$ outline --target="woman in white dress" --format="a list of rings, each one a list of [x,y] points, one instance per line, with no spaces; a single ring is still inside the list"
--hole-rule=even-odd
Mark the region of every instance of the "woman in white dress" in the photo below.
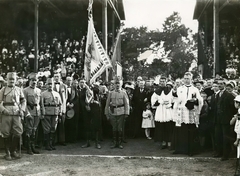
[[[163,87],[161,87],[161,92],[157,91],[152,95],[151,100],[152,106],[156,108],[155,118],[155,122],[158,124],[157,135],[158,141],[161,142],[161,148],[163,149],[171,146],[172,135],[173,117],[173,111],[172,107],[173,103],[173,96],[172,83],[168,81],[167,86]]]

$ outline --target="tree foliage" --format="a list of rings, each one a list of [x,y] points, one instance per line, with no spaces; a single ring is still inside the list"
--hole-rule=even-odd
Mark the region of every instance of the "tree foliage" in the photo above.
[[[156,75],[162,74],[168,76],[169,74],[175,79],[179,77],[182,77],[185,72],[188,71],[192,63],[196,58],[196,53],[197,45],[196,39],[197,39],[196,35],[192,35],[192,31],[183,24],[181,22],[181,18],[177,12],[174,12],[171,16],[167,17],[163,25],[162,31],[148,31],[146,27],[134,28],[126,28],[123,32],[122,39],[123,37],[122,48],[122,63],[124,70],[124,76],[127,80],[131,79],[135,79],[138,75],[149,77],[147,78],[158,76]],[[147,64],[143,62],[138,62],[137,57],[138,59],[139,54],[145,51],[154,48],[162,49],[164,54],[157,59],[154,59],[151,64]],[[169,62],[163,61],[168,58]]]

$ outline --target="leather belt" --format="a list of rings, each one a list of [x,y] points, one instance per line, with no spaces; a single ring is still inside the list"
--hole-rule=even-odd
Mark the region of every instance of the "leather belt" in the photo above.
[[[3,106],[15,106],[15,103],[11,102],[5,102],[4,101]]]
[[[26,104],[29,106],[37,106],[37,104]]]
[[[111,107],[116,108],[124,107],[126,105],[122,104],[124,105],[118,105],[112,106],[111,104]]]
[[[48,104],[44,104],[45,107],[57,107],[61,105],[54,105]]]

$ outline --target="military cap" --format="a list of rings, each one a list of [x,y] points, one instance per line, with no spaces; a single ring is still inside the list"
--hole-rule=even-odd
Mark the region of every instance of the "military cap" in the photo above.
[[[17,77],[17,73],[15,72],[8,72],[7,75],[7,77]]]
[[[54,80],[53,82],[53,78],[48,78],[46,81],[47,84],[52,83],[53,85]]]
[[[116,77],[114,80],[115,85],[116,84],[121,82],[119,81],[121,81],[119,77]]]
[[[28,77],[29,79],[30,80],[37,80],[38,78],[37,73],[30,73]]]

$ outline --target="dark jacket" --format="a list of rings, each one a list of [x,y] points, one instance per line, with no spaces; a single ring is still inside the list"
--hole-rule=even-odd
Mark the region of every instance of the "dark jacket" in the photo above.
[[[144,92],[140,92],[140,88],[138,87],[136,88],[135,89],[133,93],[132,102],[133,107],[135,108],[139,108],[141,109],[145,107],[145,103],[147,103],[143,101],[145,100],[143,99],[148,98],[148,91],[145,87],[143,91]]]
[[[237,110],[234,105],[234,96],[230,93],[225,90],[219,98],[217,102],[217,115],[215,119],[215,123],[220,124],[230,124],[230,121],[234,115],[235,114],[237,113]]]

